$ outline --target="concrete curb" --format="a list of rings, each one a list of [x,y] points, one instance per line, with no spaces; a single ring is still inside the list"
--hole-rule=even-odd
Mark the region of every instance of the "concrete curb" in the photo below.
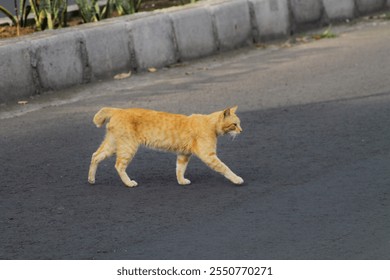
[[[211,55],[219,51],[229,50],[268,40],[288,37],[295,32],[341,20],[351,19],[372,12],[388,9],[390,5],[390,0],[213,0],[209,0],[178,8],[173,8],[147,13],[142,13],[61,30],[43,32],[20,38],[0,41],[0,104],[10,102],[42,93],[65,88],[111,77],[118,73],[133,71],[142,71],[150,67],[163,67],[181,61]]]

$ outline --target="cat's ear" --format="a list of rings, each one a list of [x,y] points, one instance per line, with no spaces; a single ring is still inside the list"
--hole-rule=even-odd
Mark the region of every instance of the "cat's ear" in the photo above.
[[[223,113],[224,118],[225,118],[231,115],[231,111],[230,113],[231,108],[228,108],[224,110]]]
[[[224,118],[225,118],[231,115],[231,114],[235,114],[235,113],[237,110],[238,106],[233,106],[235,107],[225,109],[223,112]]]

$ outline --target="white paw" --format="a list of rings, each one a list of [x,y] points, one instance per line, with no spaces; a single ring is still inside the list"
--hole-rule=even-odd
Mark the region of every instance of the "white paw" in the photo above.
[[[178,182],[180,185],[187,185],[191,184],[191,181],[187,179],[185,179]]]
[[[244,183],[244,180],[240,177],[238,176],[232,180],[233,183],[237,185],[240,185]]]
[[[136,181],[132,180],[130,181],[127,183],[126,182],[126,186],[132,188],[132,187],[136,187],[138,184]]]

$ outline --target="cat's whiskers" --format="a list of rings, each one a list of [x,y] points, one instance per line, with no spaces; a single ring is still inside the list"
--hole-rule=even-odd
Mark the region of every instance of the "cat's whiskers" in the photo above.
[[[236,137],[237,137],[239,133],[235,132],[236,131],[232,131],[228,133],[231,137],[232,141],[234,141]]]

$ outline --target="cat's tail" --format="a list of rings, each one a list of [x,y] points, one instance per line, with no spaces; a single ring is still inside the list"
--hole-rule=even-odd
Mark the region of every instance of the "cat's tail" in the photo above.
[[[95,115],[93,119],[94,124],[98,127],[101,127],[106,121],[110,119],[114,112],[118,110],[119,109],[113,108],[105,107],[101,109],[95,114]]]

